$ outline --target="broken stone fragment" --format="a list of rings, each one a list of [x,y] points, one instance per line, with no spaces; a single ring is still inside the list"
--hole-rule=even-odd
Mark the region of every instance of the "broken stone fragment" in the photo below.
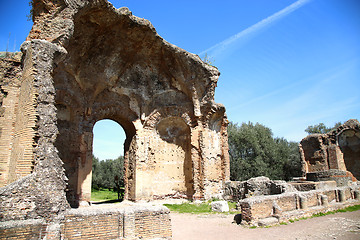
[[[211,207],[212,211],[219,212],[227,212],[229,211],[229,207],[227,201],[216,201],[211,203]]]

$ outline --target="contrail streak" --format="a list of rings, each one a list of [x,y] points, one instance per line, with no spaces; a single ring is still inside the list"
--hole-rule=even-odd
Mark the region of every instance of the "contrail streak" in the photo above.
[[[286,16],[301,7],[305,4],[311,1],[312,0],[299,0],[294,3],[283,9],[268,17],[253,25],[238,33],[219,43],[199,53],[199,55],[202,55],[210,52],[216,50],[220,52],[225,49],[232,43],[252,33],[257,31],[274,22]]]

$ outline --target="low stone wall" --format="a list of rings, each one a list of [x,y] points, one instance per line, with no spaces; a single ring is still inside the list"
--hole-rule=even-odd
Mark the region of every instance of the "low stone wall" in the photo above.
[[[318,182],[308,181],[299,181],[297,182],[289,182],[289,184],[293,186],[296,190],[301,191],[307,191],[325,189],[333,189],[337,187],[337,185],[336,181],[322,181]]]
[[[350,183],[348,182],[356,181],[356,180],[353,175],[349,172],[345,170],[330,169],[330,170],[314,172],[310,172],[306,173],[306,179],[309,181],[319,182],[320,181],[335,181],[338,187],[339,186],[346,186]]]
[[[51,239],[55,240],[66,239],[144,239],[171,239],[172,235],[171,226],[171,221],[168,208],[162,206],[140,205],[121,208],[90,208],[72,209],[67,211],[56,219],[49,223],[42,220],[10,221],[0,223],[0,239]]]
[[[275,221],[267,221],[273,224],[282,221],[286,221],[292,218],[298,218],[304,216],[308,216],[318,212],[324,212],[342,207],[343,207],[347,204],[356,203],[360,201],[359,192],[360,186],[352,187],[343,187],[331,189],[315,190],[304,192],[300,192],[286,193],[277,195],[257,196],[244,199],[239,201],[237,207],[241,209],[242,220],[244,224],[258,225],[262,223],[263,219],[271,218]]]
[[[245,198],[254,196],[258,196],[279,194],[283,193],[296,191],[296,189],[290,184],[284,181],[280,180],[271,180],[267,177],[262,176],[258,177],[252,178],[246,181],[231,181],[225,182],[225,187],[224,194],[223,198],[228,201],[238,201]]]

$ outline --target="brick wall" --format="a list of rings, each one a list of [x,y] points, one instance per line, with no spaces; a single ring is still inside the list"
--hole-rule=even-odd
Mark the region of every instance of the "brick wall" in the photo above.
[[[100,213],[92,215],[84,215],[73,213],[66,216],[62,224],[61,229],[61,234],[64,239],[116,239],[123,235],[123,214],[115,213]]]
[[[33,165],[33,158],[35,130],[36,116],[35,104],[36,98],[36,91],[33,84],[33,74],[32,64],[25,62],[25,68],[22,76],[19,97],[19,101],[16,113],[16,119],[14,131],[14,137],[11,155],[11,159],[9,173],[9,182],[12,182],[31,173]],[[32,61],[31,56],[28,56],[25,61]]]
[[[166,207],[162,206],[140,205],[136,205],[118,209],[112,208],[102,208],[96,209],[92,208],[72,209],[65,213],[64,217],[60,224],[61,226],[61,237],[64,239],[107,239],[151,239],[158,238],[171,239],[172,235],[170,213]]]
[[[22,73],[20,58],[21,58],[21,54],[19,52],[14,59],[0,59],[0,187],[5,186],[8,182],[9,172],[10,158],[13,138],[14,124],[15,126],[16,109],[18,104],[18,100],[20,89],[20,80]]]
[[[0,239],[49,239],[54,240],[65,239],[79,239],[83,240],[100,239],[125,239],[129,240],[136,239],[152,239],[156,238],[171,239],[172,235],[170,213],[168,209],[163,206],[137,205],[135,206],[129,206],[118,208],[90,208],[70,209],[63,214],[59,215],[55,221],[47,223],[40,220],[10,221],[0,223]]]
[[[44,230],[45,226],[41,220],[27,220],[25,221],[12,221],[0,223],[0,239],[7,239],[22,240],[37,239],[41,239],[42,237],[42,233]]]
[[[136,238],[144,239],[157,238],[164,238],[171,239],[172,233],[171,228],[171,224],[170,215],[159,212],[145,211],[140,211],[135,214],[135,234]]]
[[[4,114],[3,116],[0,116],[0,127],[1,131],[0,138],[0,187],[4,186],[8,183],[9,173],[10,158],[13,138],[13,134],[15,122],[15,111],[17,103],[19,91],[19,88],[13,87],[1,87],[8,92],[7,97],[3,100]]]

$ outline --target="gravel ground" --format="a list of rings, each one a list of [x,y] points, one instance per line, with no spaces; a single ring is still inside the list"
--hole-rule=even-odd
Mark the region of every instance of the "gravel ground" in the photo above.
[[[291,239],[302,240],[311,240],[309,239],[324,240],[334,239],[341,240],[360,240],[360,210],[354,212],[338,213],[330,215],[298,221],[287,225],[275,226],[268,228],[260,228],[252,229],[233,223],[233,215],[214,214],[206,215],[185,214],[171,213],[173,236],[173,240],[193,240],[204,239],[208,240],[217,239],[255,239],[287,240]]]

